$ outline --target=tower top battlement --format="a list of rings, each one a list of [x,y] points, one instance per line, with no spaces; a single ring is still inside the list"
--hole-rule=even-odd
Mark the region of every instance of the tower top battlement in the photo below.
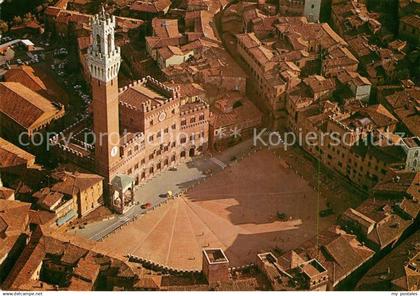
[[[91,25],[96,25],[113,26],[115,29],[116,24],[116,20],[115,16],[106,13],[104,7],[102,7],[101,11],[97,14],[91,17]]]
[[[91,76],[96,79],[104,82],[108,82],[118,77],[118,73],[121,62],[121,53],[120,48],[115,45],[114,33],[115,33],[116,20],[115,16],[110,15],[105,12],[104,8],[102,8],[101,12],[93,16],[91,20],[93,42],[92,46],[88,49],[88,63]]]

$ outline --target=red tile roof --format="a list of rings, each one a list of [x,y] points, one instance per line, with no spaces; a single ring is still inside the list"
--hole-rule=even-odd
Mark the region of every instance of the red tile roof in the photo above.
[[[1,223],[0,230],[0,236],[7,236],[18,235],[26,230],[28,225],[29,219],[29,211],[32,204],[18,201],[4,200],[0,199],[0,219]],[[0,244],[1,246],[1,239]]]
[[[334,79],[326,78],[322,76],[317,75],[313,75],[304,79],[304,83],[310,87],[314,94],[321,92],[334,90],[336,85]]]
[[[296,250],[300,256],[304,257],[308,260],[314,258],[318,260],[328,271],[329,280],[333,286],[335,286],[353,272],[370,259],[374,255],[374,251],[361,244],[354,235],[350,235],[345,233],[335,226],[318,234],[317,238],[314,238],[304,243],[300,248]],[[320,247],[317,247],[318,243]]]
[[[34,69],[29,66],[18,66],[20,67],[13,68],[7,71],[5,75],[5,81],[10,82],[17,82],[36,92],[46,92],[47,88],[43,81],[39,77],[34,74]]]
[[[210,119],[211,124],[214,129],[229,127],[235,125],[242,125],[248,122],[256,122],[257,124],[261,123],[262,115],[261,111],[249,100],[243,97],[239,93],[231,92],[222,97],[223,102],[222,103],[234,106],[235,102],[240,101],[242,105],[232,109],[232,111],[228,113],[223,113],[222,111],[215,108],[212,109],[212,113]]]
[[[409,25],[413,27],[418,28],[420,27],[420,16],[416,15],[408,15],[401,18],[400,19],[400,23],[403,23]]]
[[[124,103],[135,107],[140,110],[142,110],[142,104],[150,101],[153,106],[157,106],[167,99],[158,93],[143,84],[139,83],[129,87],[119,94],[120,103]]]
[[[176,19],[169,19],[153,18],[152,21],[152,26],[154,35],[161,38],[177,38],[181,37],[181,35],[178,29],[178,20]]]
[[[35,156],[31,154],[9,142],[0,137],[0,168],[8,168],[12,167],[21,166],[29,167],[35,164]]]
[[[88,249],[88,245],[76,239],[71,242],[65,237],[60,238],[47,233],[46,228],[38,227],[32,234],[31,240],[26,246],[3,284],[4,289],[19,290],[34,290],[34,285],[40,286],[40,281],[32,279],[35,273],[45,260],[54,260],[57,264],[61,265],[74,267],[74,270],[68,274],[71,280],[68,289],[81,290],[92,289],[92,283],[96,281],[100,267],[104,270],[112,268],[117,276],[132,278],[134,275],[130,267],[120,260],[104,255],[98,256],[98,253]],[[84,247],[80,247],[75,243],[85,245]],[[48,254],[54,256],[47,256]]]
[[[59,109],[53,105],[50,101],[20,83],[12,82],[4,82],[0,84],[0,112],[25,129],[36,129],[50,122],[60,116],[64,115],[64,109]]]
[[[64,196],[62,193],[51,191],[50,188],[44,188],[39,191],[33,194],[33,197],[37,199],[37,203],[40,207],[45,209],[48,210],[52,210],[60,203]]]
[[[140,12],[157,13],[162,12],[166,9],[171,5],[171,1],[169,0],[159,0],[155,1],[136,1],[130,6],[130,10],[138,12]]]
[[[95,174],[90,174],[75,172],[76,173],[64,172],[57,172],[52,175],[61,181],[55,184],[50,188],[54,191],[58,192],[72,196],[81,192],[103,181],[103,177]]]
[[[32,224],[41,225],[48,225],[56,221],[56,216],[55,214],[48,211],[44,211],[44,210],[39,211],[31,210],[29,214],[30,223]]]
[[[4,187],[0,187],[0,199],[7,200],[11,198],[14,194],[14,190],[9,188]]]

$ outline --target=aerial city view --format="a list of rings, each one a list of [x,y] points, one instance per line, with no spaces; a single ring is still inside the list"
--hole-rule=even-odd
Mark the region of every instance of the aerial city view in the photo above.
[[[359,291],[370,293],[374,291],[411,291],[414,296],[420,289],[420,0],[0,0],[0,291],[32,291],[40,295],[48,291],[112,291],[119,294],[129,291],[253,291]]]

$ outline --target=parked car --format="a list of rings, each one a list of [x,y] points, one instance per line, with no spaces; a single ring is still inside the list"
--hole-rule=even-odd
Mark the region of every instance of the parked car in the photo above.
[[[281,221],[287,221],[287,219],[288,219],[286,214],[282,212],[277,212],[277,218]]]
[[[322,210],[319,212],[319,216],[322,217],[326,217],[331,215],[335,213],[334,212],[332,208],[329,208]]]
[[[142,209],[146,209],[151,208],[152,204],[151,206],[151,203],[147,202],[149,203],[146,203],[142,205],[141,206]]]

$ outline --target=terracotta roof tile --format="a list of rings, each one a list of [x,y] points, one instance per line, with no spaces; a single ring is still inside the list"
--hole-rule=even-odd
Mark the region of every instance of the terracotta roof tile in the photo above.
[[[379,193],[388,193],[403,196],[414,194],[413,197],[420,200],[420,192],[414,188],[419,189],[420,184],[415,184],[420,182],[420,172],[391,172],[385,176],[382,181],[375,185],[372,191]]]
[[[74,275],[75,276],[85,281],[92,283],[94,283],[99,275],[100,267],[95,261],[94,254],[90,251],[86,256],[79,261],[73,273]]]
[[[149,88],[145,84],[138,83],[137,85],[131,86],[122,92],[121,92],[119,96],[120,102],[128,104],[133,106],[139,109],[142,109],[142,103],[147,103],[145,102],[151,101],[152,105],[157,106],[163,101],[167,99],[160,94]]]
[[[3,200],[0,199],[0,216],[2,223],[2,227],[1,225],[2,230],[0,232],[4,233],[5,231],[6,236],[14,235],[18,235],[22,232],[24,232],[28,224],[29,218],[29,210],[32,204],[17,201]]]
[[[419,28],[420,26],[420,16],[416,15],[408,15],[401,18],[400,17],[400,22],[406,24],[407,24],[416,28]]]
[[[327,91],[331,91],[335,89],[335,81],[332,79],[317,75],[313,75],[308,77],[304,79],[304,83],[310,87],[314,94],[321,92]]]
[[[37,199],[37,203],[40,207],[45,209],[48,210],[52,210],[60,203],[64,196],[62,193],[51,191],[50,188],[44,188],[39,191],[33,194],[33,197]]]
[[[29,167],[35,164],[35,156],[18,147],[11,143],[0,137],[0,168],[14,167],[23,165]]]
[[[241,125],[250,122],[261,123],[262,114],[256,106],[252,102],[247,99],[242,97],[239,93],[232,92],[222,96],[222,104],[228,104],[232,106],[239,100],[242,104],[234,109],[233,107],[231,112],[225,113],[215,108],[212,109],[212,113],[210,119],[211,124],[213,125],[214,129],[229,127],[233,125]]]
[[[181,37],[181,35],[178,29],[178,20],[176,19],[167,19],[153,18],[152,20],[152,24],[153,32],[157,37],[164,38],[177,38]]]
[[[32,128],[36,128],[50,121],[63,114],[65,110],[60,110],[45,98],[21,84],[13,82],[4,82],[0,84],[0,112],[14,121],[25,129]]]
[[[64,172],[55,172],[54,177],[59,179],[60,181],[52,186],[51,189],[54,191],[73,196],[73,195],[85,190],[93,186],[98,183],[103,181],[103,177],[95,174],[90,174],[75,172],[76,173]]]
[[[38,211],[32,210],[29,213],[30,224],[43,225],[48,225],[51,223],[55,222],[56,216],[55,214],[48,211],[43,211],[45,210]]]
[[[0,187],[0,199],[8,200],[9,199],[14,195],[14,191],[15,190],[4,187]]]
[[[171,1],[169,0],[158,0],[154,1],[136,1],[130,6],[130,10],[138,12],[144,12],[155,13],[162,12],[166,9],[171,5]]]
[[[303,243],[301,247],[295,250],[301,257],[307,260],[314,258],[318,260],[328,271],[330,283],[334,286],[336,285],[341,281],[367,261],[374,255],[374,251],[361,244],[354,235],[347,234],[336,226],[332,226],[332,227],[319,233],[317,237]],[[316,247],[319,243],[320,248]]]
[[[32,90],[36,92],[46,92],[47,88],[43,81],[39,77],[34,74],[34,69],[29,66],[19,66],[19,67],[8,70],[5,75],[5,81],[10,82],[18,82]]]

